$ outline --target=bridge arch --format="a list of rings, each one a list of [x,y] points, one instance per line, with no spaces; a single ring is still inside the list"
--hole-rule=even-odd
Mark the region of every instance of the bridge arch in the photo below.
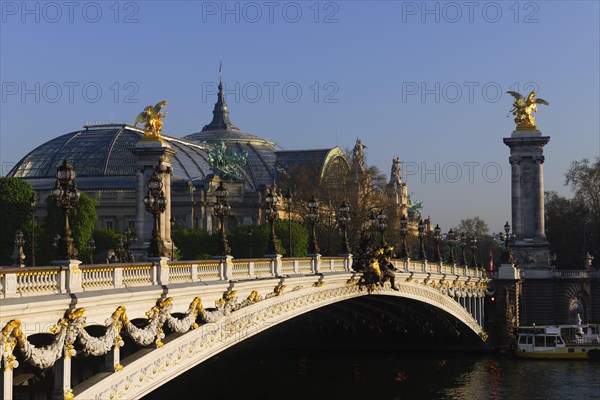
[[[74,388],[75,399],[96,399],[139,398],[151,392],[165,383],[230,347],[281,323],[324,306],[354,298],[370,295],[396,296],[428,304],[453,316],[481,338],[486,335],[472,315],[455,300],[430,286],[408,281],[399,282],[399,291],[392,290],[388,285],[374,290],[370,293],[365,289],[361,290],[357,285],[346,277],[342,280],[334,281],[322,286],[298,286],[235,311],[213,322],[205,324],[180,336],[166,339],[163,347],[122,360],[123,369],[100,379],[91,379]]]

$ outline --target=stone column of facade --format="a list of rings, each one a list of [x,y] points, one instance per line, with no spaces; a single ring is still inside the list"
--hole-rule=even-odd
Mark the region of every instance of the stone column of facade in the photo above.
[[[504,143],[510,148],[511,182],[512,225],[516,240],[513,248],[514,256],[520,269],[540,269],[549,268],[549,245],[546,238],[544,228],[544,199],[543,166],[544,159],[543,152],[544,146],[549,142],[550,137],[542,135],[540,131],[529,131],[515,130],[509,138],[504,138]]]
[[[137,242],[131,247],[137,261],[146,259],[146,250],[152,237],[153,221],[153,216],[146,211],[144,201],[148,188],[147,185],[148,180],[152,175],[155,168],[160,167],[160,169],[168,172],[163,174],[163,189],[165,197],[167,201],[166,205],[167,209],[161,216],[160,221],[161,237],[166,248],[170,251],[171,245],[170,229],[171,201],[170,181],[171,177],[170,172],[172,168],[171,163],[171,159],[176,152],[169,144],[159,140],[148,140],[142,139],[136,143],[135,149],[131,150],[135,157],[137,170],[136,205],[136,232]],[[170,219],[165,219],[168,213]]]

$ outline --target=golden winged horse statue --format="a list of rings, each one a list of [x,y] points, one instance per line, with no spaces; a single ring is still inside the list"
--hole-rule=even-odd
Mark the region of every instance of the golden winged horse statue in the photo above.
[[[512,108],[507,116],[511,114],[515,116],[514,120],[517,126],[517,130],[537,130],[533,113],[537,111],[537,104],[549,105],[549,102],[543,99],[536,97],[537,93],[532,90],[528,96],[526,97],[515,91],[508,91],[507,93],[511,95],[515,98]]]
[[[156,139],[160,140],[161,136],[160,134],[161,132],[163,123],[162,120],[167,115],[167,111],[163,114],[161,110],[167,104],[167,100],[163,100],[154,106],[149,105],[138,115],[134,124],[134,128],[139,123],[143,123],[145,131],[145,138]]]

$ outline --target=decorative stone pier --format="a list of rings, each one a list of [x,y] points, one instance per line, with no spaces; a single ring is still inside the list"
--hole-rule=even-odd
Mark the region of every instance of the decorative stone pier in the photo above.
[[[511,179],[512,221],[513,232],[517,236],[513,249],[515,259],[519,267],[525,269],[549,268],[551,261],[549,254],[549,245],[545,235],[544,224],[544,198],[543,165],[544,161],[543,148],[550,141],[550,136],[543,136],[539,130],[526,130],[518,129],[513,131],[511,137],[503,139],[504,143],[510,148]]]
[[[160,231],[163,242],[164,248],[170,250],[172,248],[171,229],[171,172],[172,170],[171,159],[176,152],[169,144],[161,140],[156,139],[150,140],[145,137],[136,143],[135,147],[132,151],[135,157],[137,170],[136,203],[136,218],[135,223],[136,235],[138,240],[136,244],[132,246],[132,250],[137,260],[145,259],[145,253],[152,235],[153,223],[153,216],[145,210],[144,197],[148,189],[147,184],[148,180],[152,175],[157,167],[161,173],[164,194],[167,201],[165,212],[160,215]]]

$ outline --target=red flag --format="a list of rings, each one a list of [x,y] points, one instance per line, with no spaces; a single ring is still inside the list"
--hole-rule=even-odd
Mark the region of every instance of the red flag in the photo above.
[[[489,251],[489,255],[490,259],[489,264],[489,268],[490,272],[492,272],[494,271],[493,258],[492,250],[490,247]]]

